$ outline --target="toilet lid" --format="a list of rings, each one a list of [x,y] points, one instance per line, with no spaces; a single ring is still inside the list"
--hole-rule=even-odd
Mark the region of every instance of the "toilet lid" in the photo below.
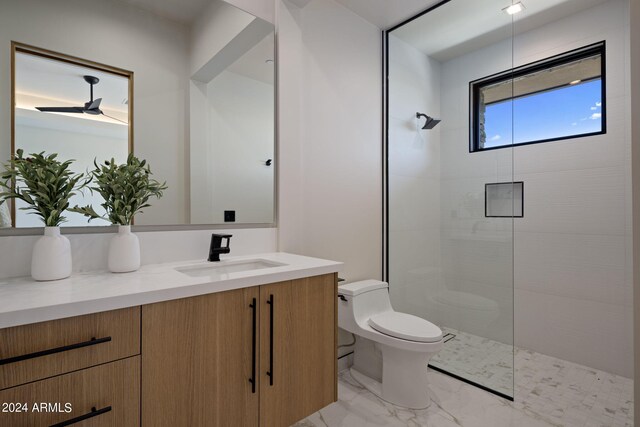
[[[398,338],[412,341],[423,342],[439,342],[442,338],[442,332],[439,327],[426,320],[419,317],[404,313],[391,311],[379,314],[371,317],[368,322],[372,328],[382,333]]]

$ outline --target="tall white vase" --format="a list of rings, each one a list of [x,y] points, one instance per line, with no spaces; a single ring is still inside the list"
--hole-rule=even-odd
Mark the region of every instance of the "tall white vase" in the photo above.
[[[59,227],[44,227],[44,235],[37,240],[33,248],[31,270],[32,278],[38,281],[49,281],[63,279],[69,277],[72,271],[72,261],[70,243],[66,237],[61,235]]]
[[[131,233],[131,225],[125,226],[119,225],[118,234],[112,237],[109,248],[108,261],[108,267],[111,272],[120,273],[135,271],[140,268],[140,247],[138,238],[135,234]]]

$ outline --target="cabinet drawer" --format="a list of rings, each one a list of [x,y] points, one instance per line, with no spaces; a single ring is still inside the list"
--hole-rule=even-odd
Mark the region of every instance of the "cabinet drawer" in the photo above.
[[[0,390],[34,381],[135,355],[140,353],[140,306],[124,309],[39,323],[3,329],[0,330]]]
[[[140,360],[137,356],[32,383],[0,391],[0,426],[23,427],[45,427],[63,425],[89,427],[126,427],[139,425],[139,412]],[[26,403],[26,412],[16,412],[16,407],[25,408]],[[34,411],[34,405],[44,412]]]

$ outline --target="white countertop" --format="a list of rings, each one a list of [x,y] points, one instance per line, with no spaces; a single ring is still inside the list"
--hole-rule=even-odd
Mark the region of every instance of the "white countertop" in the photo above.
[[[200,266],[205,267],[219,264],[200,260],[148,265],[143,266],[136,272],[115,274],[105,271],[85,273],[75,273],[67,279],[48,282],[37,282],[30,278],[0,279],[0,328],[9,327],[93,313],[218,292],[337,272],[341,269],[343,263],[284,253],[269,253],[246,256],[223,257],[222,264],[228,261],[265,260],[286,265],[256,270],[227,273],[212,277],[192,277],[175,270],[181,267]]]

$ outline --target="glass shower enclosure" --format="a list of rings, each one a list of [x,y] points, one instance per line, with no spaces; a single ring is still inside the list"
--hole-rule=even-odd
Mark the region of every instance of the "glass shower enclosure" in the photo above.
[[[385,183],[386,235],[385,278],[389,282],[391,302],[396,310],[422,317],[442,328],[445,342],[442,350],[431,359],[429,367],[510,399],[514,396],[514,289],[513,222],[523,215],[523,185],[513,182],[512,115],[511,102],[500,102],[513,96],[512,81],[502,82],[499,88],[486,85],[480,89],[473,83],[495,74],[513,69],[512,16],[496,8],[496,0],[454,0],[441,2],[423,13],[385,32],[386,116]]]

